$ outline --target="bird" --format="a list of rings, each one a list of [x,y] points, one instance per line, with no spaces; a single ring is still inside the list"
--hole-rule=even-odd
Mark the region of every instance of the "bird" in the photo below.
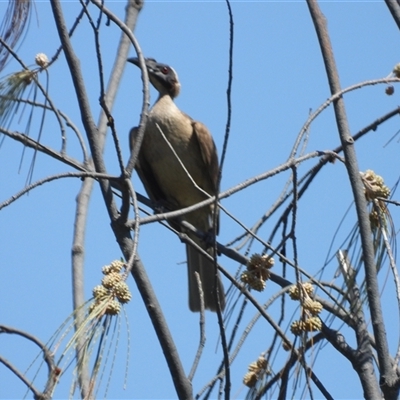
[[[144,58],[150,82],[158,92],[158,98],[150,110],[142,143],[135,168],[150,199],[156,205],[170,211],[174,211],[191,206],[217,194],[218,186],[219,164],[217,150],[213,139],[207,127],[202,123],[194,120],[178,108],[173,100],[179,95],[181,87],[177,73],[171,66],[158,62],[152,58]],[[189,309],[197,313],[201,308],[199,286],[194,273],[199,272],[204,299],[204,308],[216,312],[218,305],[223,312],[225,305],[225,296],[222,282],[218,271],[216,278],[214,263],[190,244],[186,244],[189,294]],[[209,234],[213,233],[214,207],[212,204],[183,215],[182,218],[202,232]],[[186,233],[198,246],[214,257],[214,247],[200,239],[191,232],[184,230],[177,220],[170,219],[169,224],[178,231]],[[138,128],[134,127],[130,132],[130,149],[132,153],[135,144]],[[139,58],[129,58],[128,62],[140,67]],[[214,233],[218,234],[219,220],[218,213],[216,217],[217,225]],[[218,300],[216,293],[218,288]]]

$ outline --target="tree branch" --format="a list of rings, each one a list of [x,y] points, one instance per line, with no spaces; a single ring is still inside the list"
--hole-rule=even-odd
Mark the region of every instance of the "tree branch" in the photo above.
[[[363,252],[363,257],[367,286],[367,291],[373,328],[377,344],[377,351],[381,376],[380,385],[386,400],[397,399],[397,390],[392,390],[397,380],[395,372],[391,365],[380,300],[379,289],[377,279],[371,230],[363,184],[360,175],[354,145],[354,141],[350,134],[343,98],[338,98],[334,103],[334,108],[340,139],[342,144],[346,162],[346,166],[354,198],[360,230],[361,241]],[[330,88],[332,94],[338,93],[341,89],[337,70],[331,45],[326,26],[326,21],[318,6],[316,0],[307,0],[308,5],[318,38],[325,66]],[[365,397],[373,399],[380,397],[380,390],[377,380],[373,378],[375,374],[372,362],[372,352],[369,346],[365,354],[364,368],[368,369],[370,374],[368,379],[362,381]]]

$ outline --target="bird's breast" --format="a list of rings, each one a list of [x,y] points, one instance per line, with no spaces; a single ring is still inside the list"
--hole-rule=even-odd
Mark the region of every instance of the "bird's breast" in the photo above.
[[[207,197],[198,187],[211,194],[212,190],[208,173],[204,164],[198,143],[193,131],[192,120],[173,104],[167,107],[163,104],[161,108],[156,106],[150,111],[142,147],[143,155],[153,171],[154,175],[168,202],[173,203],[176,208],[180,208],[192,205],[203,200]]]

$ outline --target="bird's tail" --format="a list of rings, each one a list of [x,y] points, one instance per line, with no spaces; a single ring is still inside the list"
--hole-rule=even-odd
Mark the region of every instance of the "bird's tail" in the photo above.
[[[198,272],[200,277],[202,289],[204,294],[204,308],[215,312],[217,309],[217,302],[219,300],[221,311],[225,309],[225,293],[219,273],[216,280],[214,262],[206,257],[193,247],[187,244],[186,246],[187,254],[188,272],[189,294],[189,307],[192,312],[200,311],[200,299],[198,283],[195,276],[195,272]],[[205,244],[200,242],[198,238],[191,237],[199,246],[205,249],[209,254],[213,255],[214,251],[212,248],[207,248]],[[215,283],[217,284],[218,292],[218,300],[215,288]]]

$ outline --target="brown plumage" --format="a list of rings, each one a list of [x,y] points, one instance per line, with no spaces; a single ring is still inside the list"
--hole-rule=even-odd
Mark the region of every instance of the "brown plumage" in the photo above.
[[[136,167],[139,176],[151,200],[169,210],[176,210],[193,205],[208,198],[207,194],[213,196],[217,193],[218,165],[218,158],[216,148],[211,135],[205,125],[195,121],[178,109],[173,100],[179,94],[180,86],[176,72],[167,65],[158,63],[153,59],[146,59],[146,65],[151,83],[159,91],[159,97],[150,111],[143,140]],[[200,311],[200,300],[197,283],[194,272],[199,272],[204,294],[204,304],[206,309],[216,311],[217,303],[214,287],[215,281],[214,263],[190,245],[186,245],[188,270],[189,290],[189,306],[192,311]],[[182,216],[185,220],[203,232],[212,232],[213,214],[213,206],[207,206]],[[213,255],[213,249],[191,233],[187,232],[190,238],[210,254]],[[217,281],[220,305],[223,311],[225,305],[225,298],[222,283],[218,274]],[[137,128],[133,128],[130,133],[130,145],[132,150],[134,145]],[[169,224],[179,231],[183,231],[180,224],[170,219]],[[139,62],[137,58],[127,60],[138,66]]]

